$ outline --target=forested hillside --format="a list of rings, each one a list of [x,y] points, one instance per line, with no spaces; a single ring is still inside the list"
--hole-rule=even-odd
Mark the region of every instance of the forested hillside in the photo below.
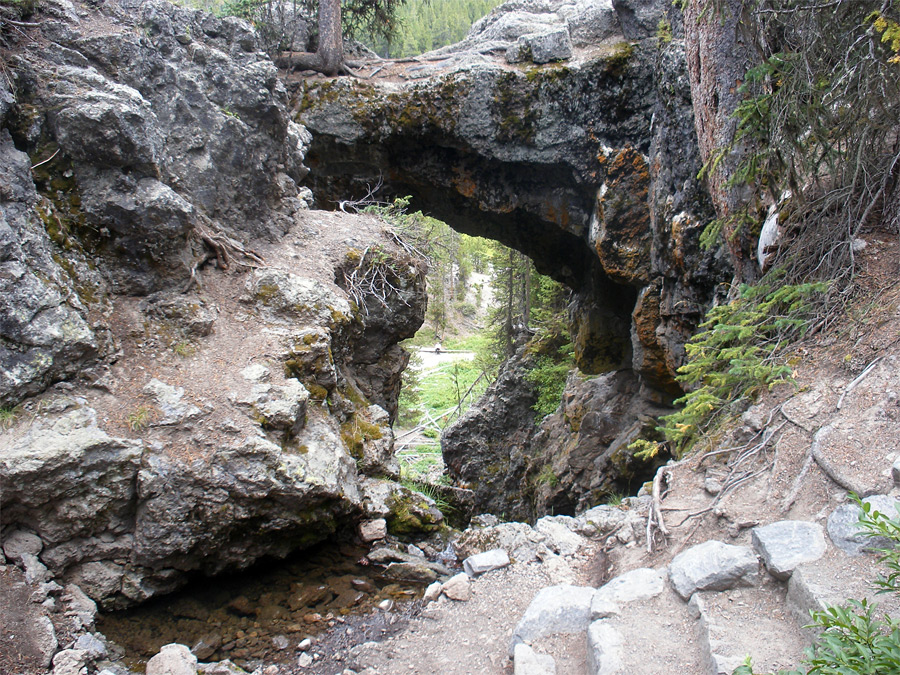
[[[460,41],[466,34],[473,23],[500,4],[500,0],[408,0],[400,6],[397,13],[398,27],[389,42],[383,38],[370,36],[362,40],[383,57],[402,57],[415,55]]]

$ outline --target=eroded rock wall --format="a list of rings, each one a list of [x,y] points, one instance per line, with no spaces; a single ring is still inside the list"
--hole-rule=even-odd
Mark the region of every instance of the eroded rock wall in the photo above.
[[[677,392],[673,376],[683,357],[683,345],[711,300],[716,284],[729,276],[729,265],[722,250],[701,251],[697,239],[714,212],[708,195],[697,179],[700,167],[679,14],[659,2],[573,3],[557,2],[507,3],[476,24],[464,42],[422,57],[422,65],[391,73],[392,79],[302,81],[297,92],[298,118],[315,133],[308,160],[315,170],[309,180],[320,199],[338,202],[383,179],[388,193],[414,196],[414,204],[467,233],[494,238],[533,257],[538,268],[576,290],[573,317],[577,361],[584,371],[594,374],[625,366],[633,367],[648,386],[669,394]],[[574,49],[570,57],[544,64],[486,57],[483,53],[513,47],[522,36],[552,35],[567,30]],[[648,26],[668,22],[670,32],[660,39]],[[595,35],[581,29],[592,25]]]
[[[432,504],[389,480],[396,473],[391,426],[407,356],[396,344],[422,325],[425,307],[424,262],[404,251],[375,218],[312,213],[309,191],[299,187],[309,133],[289,118],[285,90],[250,25],[153,0],[72,4],[63,0],[45,0],[25,30],[2,35],[10,79],[0,78],[0,420],[0,538],[34,541],[34,553],[23,563],[28,578],[76,584],[105,608],[126,606],[175,589],[196,572],[213,574],[314,544],[366,517],[386,517],[404,532],[436,529],[442,517]],[[372,273],[391,287],[352,285]]]
[[[698,149],[692,91],[686,57],[695,47],[686,44],[681,14],[668,3],[631,0],[608,2],[507,2],[475,25],[464,42],[423,56],[417,65],[360,81],[304,81],[297,90],[298,118],[314,131],[309,157],[317,194],[336,202],[383,178],[389,193],[414,196],[414,204],[470,234],[492,237],[531,256],[539,269],[574,289],[570,313],[576,360],[582,375],[570,380],[560,411],[535,428],[529,402],[529,385],[513,374],[523,370],[521,361],[512,362],[485,400],[443,437],[444,452],[452,475],[475,490],[478,509],[530,518],[547,512],[570,513],[611,492],[625,491],[647,471],[631,460],[625,446],[682,391],[674,378],[685,357],[684,347],[732,270],[725,247],[701,248],[699,235],[716,214],[716,204],[698,178],[704,157]],[[535,57],[536,50],[564,43],[554,58]],[[583,429],[572,416],[590,421]]]

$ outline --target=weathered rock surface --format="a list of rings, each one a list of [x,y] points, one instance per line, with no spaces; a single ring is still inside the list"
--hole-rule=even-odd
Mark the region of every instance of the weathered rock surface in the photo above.
[[[516,645],[523,643],[530,643],[543,636],[558,633],[578,633],[586,631],[590,622],[590,606],[594,592],[593,588],[568,585],[545,587],[535,596],[515,628],[510,646],[510,656],[513,656]]]
[[[778,579],[788,579],[795,568],[803,563],[818,560],[826,552],[826,546],[824,530],[820,525],[806,521],[779,521],[765,526],[753,528],[751,533],[754,548],[761,557],[768,571]]]
[[[591,623],[587,632],[588,668],[591,675],[611,675],[621,672],[622,666],[622,636],[607,620],[599,620]]]
[[[697,591],[708,590],[725,590],[739,585],[752,583],[759,574],[759,561],[751,549],[747,547],[729,545],[719,541],[711,540],[686,550],[675,557],[669,565],[669,579],[674,589],[682,599],[687,600]]]
[[[502,549],[494,549],[470,556],[463,561],[463,566],[466,574],[473,577],[483,574],[492,570],[501,568],[510,564],[510,560],[506,551]]]
[[[537,653],[529,646],[523,643],[515,645],[513,658],[514,662],[514,675],[556,675],[557,671],[555,661],[552,656]]]
[[[866,549],[873,549],[890,544],[883,538],[865,536],[859,525],[859,518],[862,513],[861,507],[854,503],[847,503],[838,507],[829,515],[826,527],[830,539],[839,549],[851,555],[859,555]],[[892,497],[885,495],[874,495],[861,500],[865,503],[869,504],[872,511],[877,511],[890,518],[895,518],[897,514],[896,506],[900,503]]]
[[[592,604],[592,614],[596,614],[593,609],[595,603],[603,602],[624,603],[656,596],[663,592],[664,586],[664,581],[662,577],[657,571],[647,568],[638,568],[620,575],[606,583],[596,591]]]
[[[146,675],[197,675],[197,658],[187,646],[179,644],[169,644],[162,647],[158,654],[149,659],[146,666]]]
[[[5,534],[32,531],[32,546],[5,540],[30,579],[70,581],[106,608],[132,604],[177,588],[193,572],[215,573],[314,544],[365,517],[386,519],[392,531],[409,533],[439,528],[443,518],[430,500],[399,488],[363,503],[364,474],[396,475],[391,426],[406,356],[397,343],[415,332],[424,316],[424,264],[398,247],[376,220],[309,217],[301,181],[309,133],[288,118],[286,92],[250,24],[152,0],[122,0],[73,9],[66,3],[50,3],[37,14],[41,41],[9,38],[9,72],[16,82],[14,106],[4,77],[0,105],[0,355],[0,407],[24,403],[0,441],[0,499]],[[375,296],[347,285],[347,275],[371,247],[393,288]],[[85,626],[94,619],[88,609],[76,613]]]

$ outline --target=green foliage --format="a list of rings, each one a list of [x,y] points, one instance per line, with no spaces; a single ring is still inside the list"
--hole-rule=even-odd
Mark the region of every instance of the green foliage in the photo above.
[[[656,458],[664,448],[661,443],[644,439],[639,439],[629,444],[628,449],[632,453],[635,458],[643,462],[648,462]]]
[[[196,352],[196,348],[189,342],[184,341],[174,344],[172,348],[175,354],[183,358],[187,358],[191,356]]]
[[[133,432],[138,432],[148,427],[152,418],[153,413],[152,409],[146,406],[140,406],[129,414],[126,419],[129,429]]]
[[[318,0],[185,0],[189,5],[225,16],[235,16],[252,22],[256,27],[266,51],[272,53],[290,48],[297,38],[305,38],[307,30],[312,31],[313,42],[317,28]],[[350,38],[360,38],[364,37],[385,40],[389,38],[398,26],[398,12],[404,0],[341,0],[342,36]]]
[[[7,430],[15,423],[18,415],[18,409],[14,408],[0,407],[0,429]]]
[[[547,485],[554,488],[559,483],[559,479],[551,465],[547,464],[542,469],[537,475],[534,480],[534,483],[538,485]]]
[[[474,21],[484,16],[500,3],[500,0],[443,0],[439,3],[428,0],[406,0],[396,13],[395,29],[390,36],[362,35],[361,39],[382,57],[396,58],[417,55],[447,45],[455,43],[463,39]]]
[[[538,415],[537,421],[556,411],[559,405],[566,383],[569,374],[575,366],[574,359],[574,348],[571,342],[566,342],[551,353],[541,353],[533,358],[534,366],[526,373],[525,378],[535,387],[538,397],[533,407]]]
[[[395,230],[401,238],[428,260],[429,268],[427,279],[428,305],[426,320],[434,336],[430,341],[418,343],[422,346],[442,340],[446,332],[454,329],[455,318],[454,311],[458,301],[466,297],[469,281],[473,270],[484,268],[487,255],[487,240],[460,234],[444,222],[419,212],[408,212],[411,196],[396,198],[390,205],[381,204],[367,207],[365,211],[379,216]]]
[[[742,285],[738,297],[727,304],[713,307],[700,327],[701,331],[686,345],[687,361],[679,370],[677,380],[690,392],[675,402],[684,408],[673,414],[662,418],[665,423],[660,429],[671,445],[674,456],[682,456],[702,432],[707,429],[736,402],[753,396],[780,383],[790,382],[792,373],[783,356],[784,347],[804,335],[809,326],[810,298],[827,290],[825,282],[777,286],[782,274],[776,270],[754,286]]]
[[[656,34],[657,39],[663,44],[668,44],[672,42],[673,38],[672,28],[670,22],[665,18],[661,18],[658,23]]]
[[[454,510],[453,506],[445,499],[436,486],[420,479],[412,477],[401,468],[401,485],[414,492],[421,494],[434,502],[436,508],[444,514],[448,514]]]
[[[804,3],[793,0],[755,0],[747,5],[746,31],[754,35],[761,61],[747,72],[739,91],[743,98],[734,113],[737,123],[734,140],[708,159],[705,173],[728,167],[727,186],[743,190],[743,207],[732,212],[725,221],[714,221],[704,234],[703,243],[710,246],[723,234],[733,238],[742,231],[747,243],[756,232],[766,205],[783,201],[778,220],[783,234],[775,263],[787,270],[787,284],[821,279],[836,281],[822,300],[833,306],[843,299],[856,270],[852,242],[862,228],[882,222],[894,228],[900,223],[900,210],[887,196],[900,156],[896,143],[896,121],[900,115],[900,16],[897,3],[878,0],[847,0],[825,3]]]
[[[900,672],[900,623],[887,615],[881,617],[876,614],[877,606],[865,599],[849,599],[845,605],[828,607],[824,611],[812,612],[812,627],[822,630],[814,645],[806,651],[802,670],[780,670],[778,675],[850,675],[881,675]],[[859,523],[864,534],[869,537],[886,538],[891,545],[877,549],[890,573],[887,577],[880,575],[874,583],[880,592],[900,593],[900,548],[900,518],[896,513],[893,518],[872,509],[870,504],[860,503],[862,510]],[[745,663],[734,671],[733,675],[753,675],[752,663],[749,657]]]

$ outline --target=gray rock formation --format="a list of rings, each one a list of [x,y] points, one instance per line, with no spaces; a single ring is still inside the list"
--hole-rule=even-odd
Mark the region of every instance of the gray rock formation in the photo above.
[[[304,83],[298,94],[298,119],[315,132],[309,158],[317,167],[309,182],[321,199],[343,200],[388,175],[388,192],[413,195],[414,204],[464,232],[495,238],[531,256],[538,268],[575,289],[571,310],[575,355],[582,374],[620,373],[592,386],[572,383],[567,400],[580,408],[588,396],[601,415],[598,427],[571,428],[571,418],[550,420],[537,437],[529,418],[529,386],[521,379],[521,364],[510,364],[491,396],[445,436],[445,460],[454,478],[475,490],[475,508],[525,520],[546,513],[572,513],[592,505],[611,492],[627,491],[653,468],[634,463],[626,449],[641,428],[636,423],[663,410],[650,405],[622,409],[638,396],[663,405],[681,392],[673,377],[684,359],[684,346],[713,298],[718,284],[732,276],[725,249],[701,250],[698,238],[715,211],[697,177],[701,163],[695,140],[693,110],[683,40],[659,41],[654,36],[660,20],[668,21],[676,38],[681,35],[680,16],[666,2],[624,1],[614,2],[508,2],[474,25],[465,41],[430,55],[408,71],[409,83],[334,80]],[[553,65],[524,65],[511,68],[481,54],[506,49],[514,62],[557,35],[562,45],[567,34],[573,47],[572,58]]]
[[[892,545],[888,539],[867,536],[860,527],[859,520],[863,510],[855,503],[847,503],[838,507],[829,515],[826,527],[830,540],[841,550],[851,555],[859,555],[867,549],[874,549]],[[889,518],[897,518],[899,501],[887,495],[873,495],[862,500],[864,504],[869,504],[872,512],[879,512]]]
[[[558,633],[578,633],[586,631],[590,622],[590,606],[594,592],[594,588],[566,585],[545,587],[534,597],[515,628],[510,646],[510,656],[513,656],[516,645],[523,643],[531,643],[538,638]]]
[[[623,642],[621,634],[606,620],[598,620],[591,623],[587,631],[587,657],[589,673],[593,675],[613,675],[622,671],[622,656]]]
[[[747,547],[729,545],[719,541],[711,540],[686,550],[675,557],[669,565],[669,579],[674,589],[682,599],[687,600],[697,591],[710,590],[722,591],[743,584],[748,585],[753,583],[759,574],[759,562],[752,550]]]
[[[393,476],[391,417],[396,410],[400,374],[408,358],[396,343],[414,333],[424,316],[424,263],[402,251],[372,218],[319,221],[308,215],[305,193],[299,186],[309,134],[287,114],[287,95],[250,24],[152,0],[104,1],[76,11],[66,2],[50,0],[39,17],[41,41],[6,39],[12,50],[4,58],[16,83],[15,98],[0,77],[0,319],[0,407],[15,408],[11,429],[0,437],[0,495],[4,543],[34,583],[57,577],[90,606],[121,607],[176,589],[194,572],[213,574],[314,544],[365,517],[384,517],[392,532],[407,534],[440,528],[442,515],[427,498],[402,488],[363,492],[367,473]],[[347,286],[345,273],[371,245],[391,274],[392,291],[374,296]],[[321,226],[332,241],[327,251],[308,251]],[[73,613],[87,627],[94,617],[87,609]]]
[[[474,577],[496,569],[504,567],[510,564],[510,559],[506,551],[502,549],[494,549],[467,557],[463,562],[463,566],[465,571],[469,576]]]
[[[790,577],[796,567],[807,562],[813,562],[823,556],[826,550],[825,533],[821,525],[805,521],[780,521],[764,526],[756,527],[751,530],[753,546],[762,559],[768,571],[777,578],[784,580]]]
[[[508,2],[474,25],[465,41],[430,54],[409,85],[333,81],[304,84],[299,118],[315,132],[310,156],[318,168],[311,181],[319,197],[344,198],[379,176],[390,176],[390,193],[413,195],[414,203],[465,232],[495,238],[533,257],[538,268],[575,288],[576,355],[581,369],[593,374],[632,363],[651,386],[672,390],[672,377],[683,357],[682,347],[709,301],[716,283],[730,274],[720,251],[701,252],[697,239],[713,211],[696,178],[700,164],[694,139],[691,99],[681,42],[659,45],[647,37],[667,13],[664,3],[624,2]],[[563,65],[512,69],[471,54],[510,47],[515,56],[568,31],[573,45],[593,48],[589,55],[577,54]],[[624,18],[637,43],[625,42],[620,17]]]
[[[16,149],[6,128],[0,130],[0,227],[0,294],[4,300],[0,305],[0,406],[13,407],[26,396],[38,393],[53,382],[71,377],[93,361],[107,346],[103,335],[97,329],[98,316],[108,307],[103,298],[104,283],[98,274],[89,267],[87,259],[76,251],[71,251],[65,269],[56,262],[59,256],[51,237],[66,242],[66,232],[52,216],[48,200],[39,197],[31,177],[31,162],[28,156]]]
[[[476,512],[496,513],[513,520],[527,520],[531,510],[523,503],[522,486],[530,451],[530,440],[535,428],[533,406],[537,399],[532,387],[524,378],[528,361],[520,355],[505,363],[497,379],[488,389],[485,395],[466,412],[458,422],[446,429],[441,438],[442,454],[448,471],[458,484],[474,491]]]

